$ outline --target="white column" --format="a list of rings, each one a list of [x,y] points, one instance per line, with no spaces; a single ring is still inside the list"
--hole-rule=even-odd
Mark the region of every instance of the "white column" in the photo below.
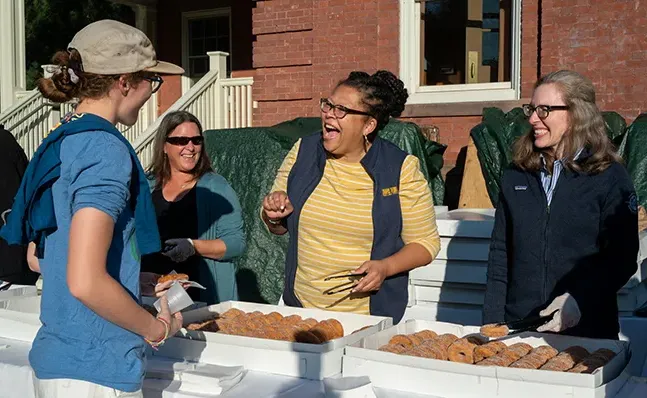
[[[227,78],[227,58],[229,55],[228,53],[220,51],[214,51],[210,52],[206,52],[209,57],[209,71],[215,70],[219,71],[218,72],[218,79]]]
[[[227,88],[221,86],[217,81],[215,93],[216,97],[214,101],[215,106],[214,113],[216,124],[215,128],[223,128],[226,126],[225,119],[229,116],[225,111],[225,101],[229,101],[227,94]],[[209,59],[209,67],[210,71],[218,71],[218,81],[227,78],[227,61],[228,53],[219,51],[214,51],[212,52],[207,52]]]
[[[15,95],[17,91],[22,91],[26,89],[25,40],[24,0],[2,0],[0,3],[0,60],[2,60],[2,66],[0,69],[0,113],[14,104],[16,100]]]
[[[153,44],[155,48],[157,44],[156,40],[157,18],[157,13],[156,6],[150,5],[133,4],[131,7],[135,13],[136,27],[140,30],[146,34]]]

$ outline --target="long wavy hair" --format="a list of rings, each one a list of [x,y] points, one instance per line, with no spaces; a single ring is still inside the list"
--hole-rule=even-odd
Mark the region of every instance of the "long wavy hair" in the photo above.
[[[535,89],[542,85],[553,84],[560,92],[565,105],[569,106],[568,113],[568,121],[569,125],[560,143],[564,165],[569,170],[581,173],[594,174],[602,172],[614,162],[622,162],[621,158],[616,154],[614,146],[608,137],[606,125],[601,113],[595,102],[595,90],[591,81],[577,72],[566,70],[560,70],[541,77],[535,84]],[[532,130],[519,138],[515,143],[513,162],[517,167],[527,171],[539,171],[542,166],[541,156],[544,156],[547,166],[551,167],[556,157],[555,151],[551,149],[537,148],[534,144],[534,134]],[[578,151],[583,148],[588,154],[580,160],[575,159]]]
[[[156,189],[161,189],[169,180],[171,176],[171,170],[168,157],[164,152],[164,146],[166,142],[166,138],[180,125],[186,122],[194,123],[198,128],[200,135],[203,136],[203,130],[200,122],[197,117],[190,113],[185,111],[174,111],[166,115],[161,122],[159,127],[156,132],[153,147],[153,157],[152,162],[147,171],[149,178],[154,178],[156,182]],[[200,159],[194,168],[191,172],[194,181],[197,180],[205,174],[213,170],[210,160],[206,151],[206,143],[203,142],[200,151]]]

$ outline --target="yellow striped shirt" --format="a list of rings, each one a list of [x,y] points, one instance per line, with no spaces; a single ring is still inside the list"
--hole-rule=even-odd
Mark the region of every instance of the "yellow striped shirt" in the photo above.
[[[323,278],[353,271],[370,259],[373,240],[372,205],[373,201],[373,182],[360,163],[350,163],[328,158],[321,181],[307,200],[300,214],[298,241],[298,263],[295,282],[295,293],[304,306],[364,314],[369,314],[369,295],[350,295],[348,291],[330,295],[324,294],[327,290],[338,287],[350,280],[336,279],[325,282]],[[440,239],[437,231],[432,196],[427,182],[420,170],[418,158],[408,154],[402,166],[399,191],[403,225],[402,238],[405,244],[417,243],[425,247],[434,258],[440,249]],[[297,158],[300,142],[298,141],[285,158],[278,172],[271,191],[287,191],[287,178]]]

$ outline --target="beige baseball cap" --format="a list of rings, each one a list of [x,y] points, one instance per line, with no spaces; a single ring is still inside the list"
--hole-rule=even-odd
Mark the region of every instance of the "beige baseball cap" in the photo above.
[[[184,74],[184,69],[174,64],[157,60],[155,51],[150,40],[142,31],[129,25],[113,20],[100,20],[88,25],[78,32],[69,44],[68,49],[75,49],[80,53],[84,72],[105,75],[112,75],[144,71],[162,74]]]

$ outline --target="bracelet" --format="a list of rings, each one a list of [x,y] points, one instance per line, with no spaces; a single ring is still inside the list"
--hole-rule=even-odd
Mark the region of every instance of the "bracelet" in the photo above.
[[[170,331],[170,323],[165,320],[162,318],[157,317],[156,319],[164,324],[165,328],[165,332],[163,337],[160,340],[156,341],[151,341],[147,339],[145,339],[146,343],[148,343],[153,349],[157,350],[158,347],[164,344],[164,342],[168,339]]]
[[[273,225],[278,226],[278,225],[282,225],[282,219],[275,220],[268,217],[267,218],[268,222]]]

